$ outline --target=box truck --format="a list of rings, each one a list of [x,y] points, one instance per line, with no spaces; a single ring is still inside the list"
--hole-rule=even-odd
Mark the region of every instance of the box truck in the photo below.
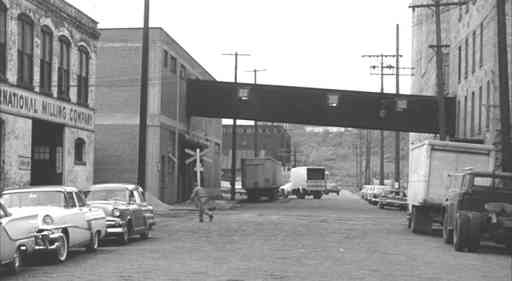
[[[327,190],[327,173],[324,167],[296,167],[291,169],[290,173],[291,187],[291,193],[296,196],[300,199],[304,199],[306,196],[311,195],[316,199],[320,199]]]
[[[408,225],[411,230],[416,233],[431,233],[433,222],[442,223],[442,207],[448,187],[448,175],[457,172],[462,172],[468,169],[490,171],[494,170],[495,154],[494,147],[490,145],[463,143],[443,141],[429,140],[410,147],[409,161],[408,204]]]
[[[241,160],[242,182],[242,187],[247,193],[248,200],[253,201],[258,199],[263,196],[272,200],[276,199],[280,187],[283,183],[283,170],[280,162],[272,158],[246,158]]]

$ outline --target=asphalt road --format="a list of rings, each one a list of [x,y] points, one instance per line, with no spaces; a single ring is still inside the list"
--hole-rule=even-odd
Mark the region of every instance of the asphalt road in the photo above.
[[[217,212],[213,223],[198,223],[196,215],[185,214],[175,217],[160,217],[152,238],[144,241],[136,239],[126,246],[120,246],[110,243],[91,254],[80,251],[75,251],[64,265],[32,265],[25,267],[17,276],[8,276],[0,271],[0,279],[5,280],[183,280],[255,281],[260,280],[380,280],[408,280],[456,281],[485,280],[512,281],[512,263],[510,254],[500,247],[485,244],[479,253],[459,253],[443,243],[440,237],[415,235],[406,228],[405,213],[394,210],[381,210],[366,203],[349,193],[344,193],[339,197],[333,195],[317,200],[299,200],[292,198],[275,202],[244,203],[236,210]]]

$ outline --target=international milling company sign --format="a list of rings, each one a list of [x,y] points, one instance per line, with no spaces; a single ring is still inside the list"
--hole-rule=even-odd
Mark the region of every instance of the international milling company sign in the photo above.
[[[19,116],[40,119],[86,130],[94,130],[94,113],[92,109],[79,106],[53,98],[41,95],[15,87],[0,85],[0,112],[8,113]]]

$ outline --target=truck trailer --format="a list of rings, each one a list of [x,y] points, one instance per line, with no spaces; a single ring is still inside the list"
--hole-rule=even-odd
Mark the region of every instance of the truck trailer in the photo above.
[[[443,204],[448,188],[448,175],[457,172],[462,172],[468,169],[491,171],[494,169],[495,161],[495,154],[494,147],[490,145],[463,143],[443,141],[429,140],[424,142],[411,146],[410,150],[409,171],[409,179],[407,196],[408,204],[408,227],[415,233],[431,233],[433,222],[442,224],[442,210]]]
[[[280,162],[272,158],[246,158],[242,160],[241,166],[242,176],[242,187],[247,193],[248,200],[251,201],[257,200],[261,197],[266,197],[271,200],[277,199],[279,188],[283,183],[283,170]]]

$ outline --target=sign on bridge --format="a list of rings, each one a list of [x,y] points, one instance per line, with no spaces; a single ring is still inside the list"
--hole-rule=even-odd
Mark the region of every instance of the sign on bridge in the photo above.
[[[385,94],[370,92],[309,88],[253,84],[249,84],[199,80],[189,80],[187,90],[187,111],[190,116],[217,118],[233,118],[271,122],[292,123],[308,125],[329,126],[425,133],[431,133],[435,134],[439,132],[438,111],[438,104],[436,96]],[[453,136],[455,129],[455,99],[446,97],[447,126],[448,134]]]

